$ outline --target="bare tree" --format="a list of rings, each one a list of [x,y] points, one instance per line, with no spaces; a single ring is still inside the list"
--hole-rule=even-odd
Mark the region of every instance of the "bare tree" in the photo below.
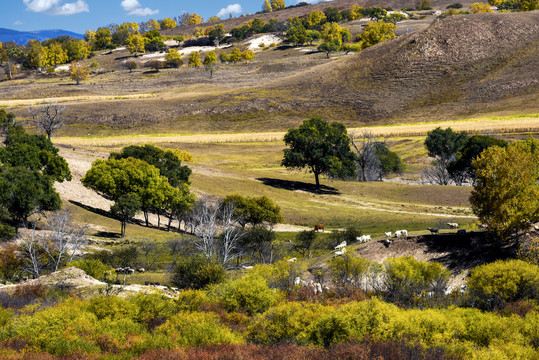
[[[38,278],[44,269],[44,266],[41,254],[42,252],[40,244],[41,244],[44,236],[43,234],[39,235],[36,232],[35,228],[30,229],[26,228],[25,231],[20,232],[17,236],[18,242],[21,244],[20,248],[23,255],[24,264],[23,267],[23,271],[31,274],[33,278]]]
[[[146,261],[146,269],[150,269],[157,260],[158,258],[157,249],[157,245],[153,242],[149,240],[144,240],[141,245],[141,250],[145,257]]]
[[[238,249],[240,240],[244,236],[244,232],[240,226],[237,218],[234,214],[236,209],[232,203],[228,203],[221,206],[220,213],[222,232],[219,247],[218,245],[217,254],[222,265],[225,266],[239,256]]]
[[[173,264],[176,264],[178,254],[179,255],[185,255],[192,254],[194,249],[193,248],[193,242],[188,239],[184,238],[176,238],[168,241],[167,244],[170,250],[173,257]]]
[[[41,130],[47,134],[49,141],[54,131],[59,129],[63,127],[65,119],[61,116],[64,110],[65,110],[65,106],[58,104],[58,100],[54,102],[47,102],[42,106],[38,109],[29,108],[29,112],[33,119],[36,124],[37,128]]]
[[[443,161],[434,160],[431,165],[424,168],[421,175],[421,182],[424,184],[430,184],[447,185],[451,182],[451,177],[446,168],[446,166]]]
[[[214,242],[217,231],[218,213],[219,207],[206,203],[200,202],[197,205],[192,215],[193,227],[193,232],[196,237],[194,242],[195,246],[205,257],[210,259],[215,257],[215,249]]]
[[[54,213],[49,217],[48,226],[51,232],[50,236],[46,236],[42,238],[41,245],[44,251],[50,259],[53,265],[53,271],[57,271],[63,263],[71,262],[74,258],[80,255],[80,251],[82,246],[87,243],[86,232],[86,226],[80,227],[73,224],[71,214],[69,210],[65,209]]]
[[[371,132],[364,130],[360,134],[350,133],[349,135],[352,145],[356,153],[356,160],[358,171],[357,170],[358,181],[371,181],[379,178],[380,168],[381,166],[380,161],[377,155],[376,146],[379,143],[384,141],[375,137]]]

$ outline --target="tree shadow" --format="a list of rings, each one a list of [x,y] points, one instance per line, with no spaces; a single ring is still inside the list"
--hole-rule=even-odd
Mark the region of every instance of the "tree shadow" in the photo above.
[[[60,83],[62,84],[58,84],[58,86],[79,86],[75,83]]]
[[[313,193],[317,194],[332,195],[340,195],[341,193],[338,189],[324,185],[320,185],[320,189],[317,189],[315,184],[308,183],[297,181],[267,178],[257,178],[256,180],[261,182],[265,185],[277,188],[282,189],[293,191],[304,191]]]
[[[417,238],[417,243],[424,244],[429,248],[426,252],[445,254],[431,260],[439,262],[452,271],[465,269],[469,270],[479,265],[492,262],[497,260],[510,258],[514,256],[516,246],[516,242],[510,242],[505,244],[501,244],[495,241],[493,234],[488,232],[472,232],[464,234],[448,233],[433,235],[425,235]]]
[[[99,231],[95,233],[94,236],[102,238],[113,239],[121,239],[121,233],[103,231]]]

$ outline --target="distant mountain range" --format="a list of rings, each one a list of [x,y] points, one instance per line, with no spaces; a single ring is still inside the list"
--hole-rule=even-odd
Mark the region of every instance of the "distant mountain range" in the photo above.
[[[5,42],[12,41],[20,45],[24,45],[30,40],[35,39],[41,41],[56,37],[65,35],[73,37],[79,39],[83,39],[84,35],[76,33],[69,31],[57,29],[51,30],[25,31],[23,32],[10,29],[0,28],[0,42]]]

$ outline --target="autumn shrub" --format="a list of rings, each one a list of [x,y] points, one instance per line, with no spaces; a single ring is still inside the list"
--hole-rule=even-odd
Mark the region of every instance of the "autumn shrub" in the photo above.
[[[137,309],[134,319],[139,323],[145,324],[149,330],[153,330],[156,327],[166,322],[166,320],[176,313],[178,310],[178,306],[177,302],[170,298],[159,294],[149,294],[139,293],[129,298],[129,302],[135,305]]]
[[[530,237],[525,239],[520,242],[519,247],[517,251],[517,257],[521,260],[539,266],[539,237],[535,236]]]
[[[329,308],[318,304],[294,302],[290,302],[270,309],[254,318],[251,325],[248,330],[248,339],[255,343],[268,345],[282,343],[302,343],[303,341],[300,336],[306,327],[323,315],[329,312]]]
[[[217,298],[224,306],[227,311],[232,312],[245,311],[250,315],[263,312],[280,301],[283,297],[281,292],[277,290],[269,288],[265,279],[255,274],[249,275],[239,279],[230,281],[220,286],[220,289],[215,289]]]
[[[13,316],[13,312],[11,310],[0,307],[0,327],[3,327],[7,325],[11,320]]]
[[[199,311],[202,305],[209,302],[207,295],[203,291],[197,290],[185,290],[180,292],[176,300],[177,306],[179,310],[192,311]]]
[[[329,265],[329,271],[332,277],[334,284],[338,287],[342,287],[349,285],[352,287],[367,289],[368,283],[368,279],[378,275],[375,270],[380,268],[376,266],[367,259],[347,253],[342,256],[334,258]]]
[[[103,264],[100,260],[96,259],[84,259],[82,260],[76,260],[71,262],[66,265],[68,267],[72,266],[80,269],[90,276],[96,279],[104,279],[106,273],[111,274],[115,270],[109,265]]]
[[[258,275],[266,280],[267,283],[270,288],[278,289],[287,293],[290,294],[295,287],[295,279],[300,276],[303,269],[301,264],[293,261],[291,262],[284,260],[275,262],[274,264],[263,264],[254,266],[250,271],[250,276]]]
[[[410,255],[404,257],[387,259],[385,262],[385,276],[384,280],[385,296],[387,300],[398,303],[405,306],[411,306],[416,303],[420,295],[430,293],[435,296],[442,296],[447,289],[449,280],[451,275],[450,271],[437,262],[418,261]]]
[[[89,302],[88,311],[96,316],[100,320],[106,319],[109,320],[113,320],[125,318],[133,319],[137,312],[136,306],[126,299],[116,296],[96,296],[91,298]]]
[[[172,284],[180,288],[202,289],[208,285],[223,282],[226,275],[225,270],[222,266],[207,259],[201,256],[192,256],[179,259],[176,265],[172,279]]]
[[[155,329],[154,335],[163,339],[172,345],[185,346],[196,346],[226,344],[238,344],[243,342],[241,335],[234,333],[229,329],[219,323],[219,319],[216,314],[208,313],[189,312],[181,311],[167,320],[167,322]]]
[[[489,310],[502,307],[507,302],[517,301],[523,299],[539,299],[539,266],[534,265],[520,260],[500,260],[495,262],[478,266],[472,270],[468,279],[468,291],[472,305],[480,308]]]

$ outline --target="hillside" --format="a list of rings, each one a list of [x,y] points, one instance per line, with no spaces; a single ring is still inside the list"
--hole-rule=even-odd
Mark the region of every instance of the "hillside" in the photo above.
[[[19,45],[25,45],[28,41],[33,39],[43,41],[51,38],[55,38],[61,36],[68,36],[80,39],[84,37],[82,34],[75,33],[70,31],[57,29],[51,30],[25,31],[19,31],[10,29],[0,28],[0,42],[7,42],[12,41]]]

